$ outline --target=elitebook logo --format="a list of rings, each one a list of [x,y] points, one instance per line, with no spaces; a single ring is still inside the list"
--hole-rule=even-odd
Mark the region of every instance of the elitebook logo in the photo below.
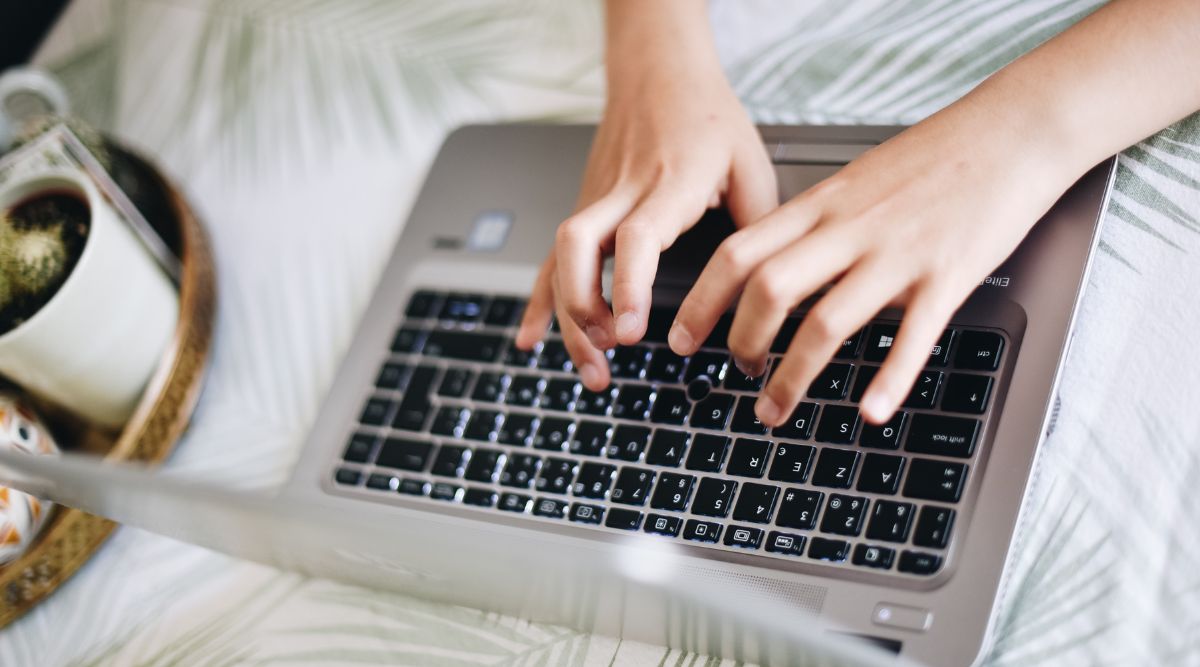
[[[1010,276],[989,276],[981,281],[980,285],[989,285],[1004,288],[1009,286],[1010,282]]]

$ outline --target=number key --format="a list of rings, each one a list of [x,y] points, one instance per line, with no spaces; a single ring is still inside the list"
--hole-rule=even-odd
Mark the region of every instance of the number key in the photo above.
[[[723,518],[728,515],[734,492],[737,487],[737,483],[730,480],[711,478],[702,478],[698,485],[695,498],[692,507],[692,512],[697,515]]]
[[[861,531],[863,521],[868,503],[867,499],[839,494],[831,494],[829,498],[821,525],[822,532],[853,536],[857,536]]]

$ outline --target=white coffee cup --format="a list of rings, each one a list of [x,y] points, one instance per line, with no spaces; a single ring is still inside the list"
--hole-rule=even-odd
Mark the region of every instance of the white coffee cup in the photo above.
[[[171,339],[178,319],[179,299],[177,290],[147,250],[86,175],[66,170],[45,170],[7,184],[0,193],[0,213],[42,192],[67,192],[86,201],[91,219],[82,253],[68,277],[47,303],[27,320],[0,337],[0,373],[30,391],[104,427],[116,427],[128,420]]]

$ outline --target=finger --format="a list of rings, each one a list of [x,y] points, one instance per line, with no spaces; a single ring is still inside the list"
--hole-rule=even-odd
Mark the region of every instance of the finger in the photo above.
[[[584,386],[594,391],[601,391],[610,384],[610,375],[607,359],[602,351],[595,347],[584,332],[565,312],[560,304],[558,318],[563,342]]]
[[[634,197],[622,191],[608,194],[570,217],[559,226],[556,236],[555,247],[557,269],[554,276],[556,302],[560,311],[577,324],[595,347],[602,349],[613,347],[615,340],[611,311],[603,297],[601,288],[602,246],[610,237],[617,224],[628,214],[634,203]]]
[[[886,359],[865,392],[861,404],[863,415],[868,423],[881,424],[889,420],[908,395],[920,371],[928,363],[931,349],[937,342],[954,312],[966,295],[939,285],[927,284],[918,288],[911,299],[892,347]]]
[[[819,301],[809,310],[794,337],[784,357],[778,364],[756,404],[756,414],[763,423],[773,427],[783,422],[805,395],[817,374],[825,367],[843,340],[850,336],[887,304],[896,291],[895,284],[887,279],[895,272],[878,261],[863,261],[856,265]]]
[[[637,206],[617,228],[615,236],[615,257],[612,292],[616,339],[620,344],[633,345],[644,335],[652,297],[652,290],[660,255],[683,231],[696,223],[704,213],[707,202],[686,187],[677,185],[657,188]]]
[[[515,342],[518,349],[529,350],[538,342],[544,338],[554,311],[553,280],[555,265],[555,257],[552,251],[540,268],[522,318]]]
[[[748,147],[734,155],[728,179],[726,204],[731,216],[738,227],[745,227],[760,220],[779,206],[778,192],[775,170],[763,146],[756,141],[756,145]]]
[[[788,204],[757,224],[739,231],[724,240],[710,259],[680,306],[668,336],[668,342],[674,353],[685,356],[693,354],[742,289],[743,285],[757,266],[810,230],[818,219],[817,209],[813,206]]]
[[[773,342],[785,320],[801,302],[842,273],[860,256],[859,243],[849,238],[845,231],[832,227],[821,227],[770,258],[754,271],[743,292],[728,337],[730,349],[740,368],[761,373]]]

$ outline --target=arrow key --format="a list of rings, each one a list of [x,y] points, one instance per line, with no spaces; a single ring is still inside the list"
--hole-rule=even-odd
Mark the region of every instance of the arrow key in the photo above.
[[[972,374],[952,373],[946,383],[946,389],[942,404],[944,410],[963,413],[976,414],[982,414],[986,409],[993,382],[992,377]]]
[[[865,456],[857,486],[859,491],[893,495],[898,491],[900,479],[905,461],[904,457],[870,453]]]

